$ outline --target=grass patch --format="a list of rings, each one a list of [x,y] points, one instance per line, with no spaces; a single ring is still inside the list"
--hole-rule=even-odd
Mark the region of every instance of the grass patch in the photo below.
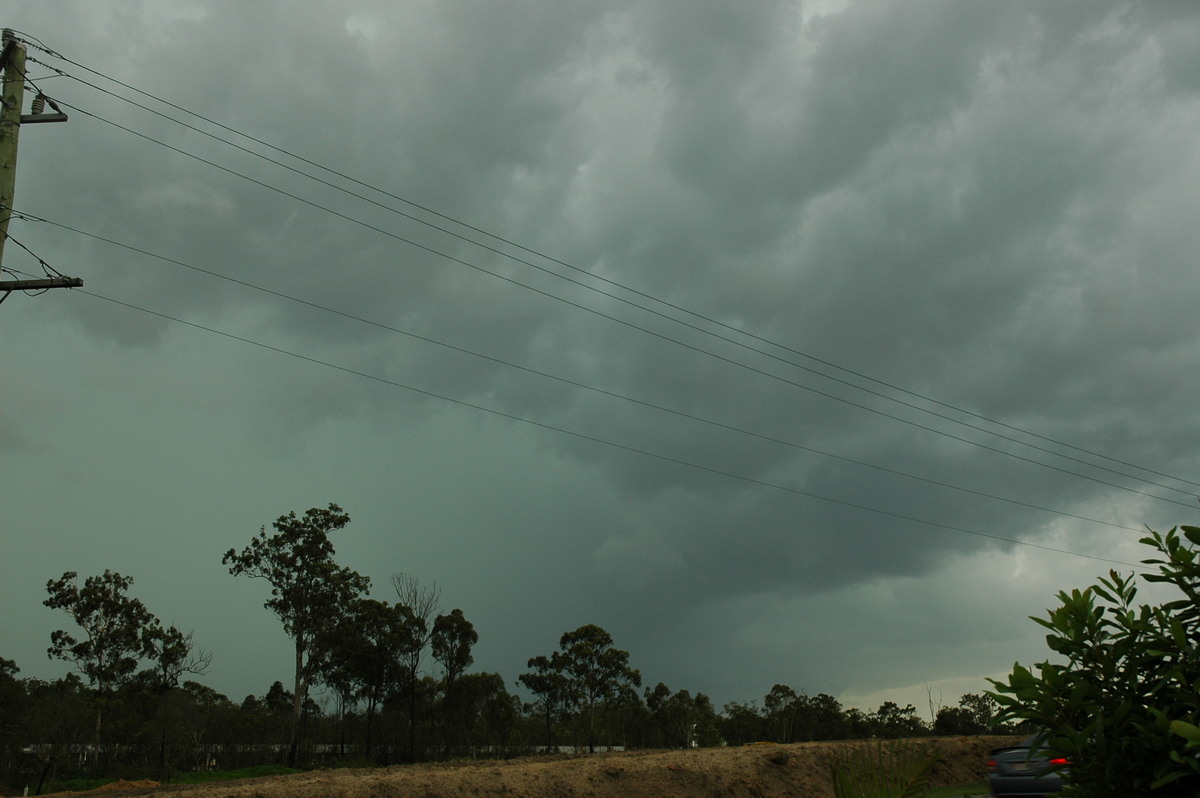
[[[262,765],[235,770],[225,771],[196,771],[180,773],[169,782],[174,784],[194,784],[281,775],[288,775],[302,772],[301,770],[289,768],[279,765]]]
[[[893,741],[886,744],[881,741],[874,744],[861,744],[835,751],[830,766],[833,790],[836,798],[924,798],[928,793],[930,776],[940,757],[912,741]]]
[[[117,780],[113,778],[98,778],[79,778],[59,780],[47,780],[42,786],[42,792],[46,793],[57,792],[82,792],[92,790]]]
[[[298,773],[303,771],[278,765],[263,765],[227,771],[198,771],[177,773],[164,783],[186,785]],[[42,792],[86,792],[119,781],[117,777],[93,777],[46,781],[42,788]],[[152,778],[148,775],[135,776],[127,774],[123,778],[133,781]]]
[[[971,796],[990,795],[990,790],[986,782],[976,784],[955,786],[930,788],[925,798],[962,798],[965,796]]]

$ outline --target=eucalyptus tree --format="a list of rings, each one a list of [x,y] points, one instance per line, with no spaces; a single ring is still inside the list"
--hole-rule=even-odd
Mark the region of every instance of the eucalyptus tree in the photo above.
[[[295,766],[299,743],[301,712],[310,687],[323,660],[319,645],[358,598],[369,590],[370,579],[336,563],[330,534],[345,527],[351,519],[338,505],[332,503],[326,508],[312,508],[299,518],[294,511],[273,522],[274,534],[268,534],[265,525],[241,553],[230,548],[222,560],[232,574],[264,579],[271,585],[271,596],[263,605],[277,616],[294,644],[294,684],[288,765]]]
[[[472,697],[459,689],[459,678],[474,661],[470,650],[478,640],[478,634],[461,609],[453,609],[449,615],[438,615],[433,624],[430,641],[433,658],[442,666],[444,672],[441,723],[444,735],[443,743],[447,752],[465,744],[470,737],[470,727],[473,721]]]
[[[466,728],[468,746],[479,744],[487,745],[493,756],[502,757],[509,751],[520,719],[520,700],[507,691],[503,677],[499,673],[483,673],[464,674],[457,682],[459,692],[467,709],[466,715],[471,724]]]
[[[768,723],[754,700],[748,703],[732,701],[725,704],[719,720],[720,734],[729,745],[741,745],[764,740],[768,735]]]
[[[999,710],[999,705],[991,696],[967,693],[962,695],[958,707],[942,707],[935,717],[934,732],[940,735],[975,735],[987,733],[1004,733],[1005,729],[992,730],[992,719]]]
[[[527,666],[532,670],[519,676],[518,681],[537,697],[530,707],[545,723],[547,753],[551,752],[555,745],[554,730],[556,724],[565,717],[570,701],[570,687],[567,676],[557,669],[548,656],[541,655],[528,659]]]
[[[422,679],[421,665],[425,650],[430,643],[435,617],[439,610],[441,593],[435,582],[428,586],[421,584],[418,578],[410,574],[396,573],[390,578],[397,597],[397,603],[407,608],[411,618],[412,645],[408,649],[404,659],[406,682],[404,688],[408,736],[407,752],[409,761],[416,760],[419,717],[426,680]]]
[[[361,656],[359,650],[364,641],[357,627],[361,622],[361,605],[372,599],[361,599],[355,603],[356,608],[340,619],[337,625],[321,634],[320,639],[314,642],[313,648],[321,652],[320,662],[313,664],[317,671],[316,678],[333,692],[338,700],[336,712],[340,755],[345,756],[346,715],[348,710],[355,702],[358,686],[357,663]]]
[[[384,700],[399,691],[406,683],[408,662],[413,648],[424,644],[424,626],[418,622],[409,607],[368,598],[362,598],[355,602],[352,609],[331,632],[331,636],[323,638],[324,660],[321,666],[321,679],[347,702],[360,700],[366,703],[365,754],[369,758],[372,753],[375,714]]]
[[[126,594],[134,579],[106,569],[102,575],[86,577],[81,587],[77,572],[67,571],[59,579],[46,582],[49,596],[43,603],[47,607],[64,610],[79,628],[80,636],[65,630],[52,631],[48,656],[73,663],[78,671],[96,688],[99,699],[96,709],[95,726],[96,741],[100,742],[104,703],[115,688],[133,675],[142,659],[154,655],[153,632],[158,626],[156,619],[140,600]]]
[[[802,741],[813,740],[835,740],[848,738],[851,733],[850,721],[840,702],[831,695],[819,692],[816,696],[804,697],[802,722],[804,735],[798,738]]]
[[[717,717],[709,698],[702,693],[692,696],[686,689],[673,692],[661,681],[652,691],[649,687],[645,691],[645,702],[653,723],[656,744],[661,747],[688,748],[703,745],[714,745],[719,735],[716,728]]]
[[[22,680],[27,702],[27,709],[21,729],[23,746],[35,739],[38,744],[27,749],[33,758],[24,758],[27,769],[23,774],[34,789],[34,794],[40,794],[45,781],[54,777],[59,768],[73,768],[79,761],[79,753],[84,750],[88,735],[87,730],[93,708],[87,694],[87,689],[77,673],[69,673],[62,678],[51,682],[34,679]]]
[[[629,666],[629,652],[614,648],[612,636],[600,626],[589,624],[562,635],[558,651],[551,656],[553,668],[566,676],[570,700],[585,718],[589,753],[595,750],[595,718],[598,706],[615,698],[625,685],[640,686],[641,681],[640,672]]]
[[[165,627],[156,623],[144,631],[147,658],[153,663],[153,668],[145,674],[156,703],[159,729],[159,739],[158,778],[164,779],[168,771],[168,726],[172,707],[175,715],[189,715],[185,707],[191,701],[185,700],[179,685],[183,674],[201,675],[206,672],[211,662],[211,653],[195,648],[192,633],[183,634],[176,626]]]
[[[919,736],[928,732],[928,727],[917,714],[915,707],[911,704],[901,707],[894,702],[884,701],[877,710],[868,716],[874,736],[885,738],[903,738]]]
[[[478,640],[478,635],[470,621],[466,619],[461,609],[455,609],[448,615],[439,615],[434,622],[431,638],[431,646],[434,659],[442,665],[445,673],[446,687],[448,693],[456,678],[466,670],[474,661],[470,651]]]
[[[195,646],[192,632],[184,634],[175,626],[166,627],[156,624],[145,632],[147,657],[153,662],[156,679],[160,688],[164,690],[178,687],[183,674],[203,675],[211,663],[211,653]]]
[[[358,665],[360,680],[360,697],[366,700],[368,709],[367,740],[367,754],[371,751],[373,723],[376,711],[387,698],[417,681],[408,668],[414,651],[419,651],[426,638],[426,625],[406,604],[379,602],[365,620],[360,632],[364,643]]]
[[[797,705],[799,697],[793,689],[786,685],[776,683],[764,698],[763,715],[768,721],[772,741],[783,743],[789,743],[794,741],[794,733],[797,720]]]
[[[13,779],[22,748],[28,744],[24,728],[28,706],[28,699],[24,686],[15,676],[20,670],[14,661],[0,657],[0,783],[16,783]]]

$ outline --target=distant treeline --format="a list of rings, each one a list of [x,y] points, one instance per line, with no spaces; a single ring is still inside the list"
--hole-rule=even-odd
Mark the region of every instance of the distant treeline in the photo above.
[[[262,694],[235,701],[194,680],[206,672],[212,655],[175,627],[166,627],[129,591],[133,580],[111,571],[80,580],[74,571],[48,581],[46,606],[63,610],[74,624],[50,633],[48,655],[73,663],[76,673],[53,682],[19,678],[17,663],[0,658],[0,779],[11,788],[39,791],[48,781],[77,776],[172,779],[182,772],[279,764],[296,767],[387,764],[457,757],[505,757],[559,748],[658,748],[879,737],[976,734],[986,732],[998,706],[989,696],[967,694],[956,707],[931,707],[932,725],[922,720],[913,707],[886,702],[873,712],[843,708],[836,699],[775,685],[759,704],[729,703],[718,713],[706,696],[658,684],[642,689],[642,677],[605,629],[590,624],[563,634],[555,651],[532,657],[517,680],[528,700],[510,692],[501,674],[469,672],[478,634],[460,609],[442,614],[440,590],[401,573],[392,577],[395,602],[369,598],[370,580],[335,563],[329,534],[350,522],[338,505],[280,516],[269,535],[264,526],[243,551],[229,550],[223,558],[232,575],[263,579],[271,588],[264,606],[278,617],[296,650],[290,689],[278,680]]]
[[[547,722],[542,705],[509,692],[502,676],[492,673],[461,674],[449,689],[444,678],[423,675],[417,679],[415,723],[405,689],[387,696],[371,716],[360,702],[346,705],[331,691],[318,692],[303,703],[298,764],[303,766],[378,765],[461,757],[500,758],[568,748],[586,750],[590,733],[596,748],[660,748],[860,738],[993,733],[987,726],[996,707],[988,695],[965,694],[958,706],[940,708],[932,725],[922,720],[913,707],[886,702],[872,713],[844,707],[828,694],[809,696],[778,684],[760,702],[729,703],[716,712],[706,695],[672,690],[661,682],[642,691],[626,690],[590,710],[565,709]],[[42,783],[80,777],[154,778],[166,782],[183,772],[209,769],[232,770],[257,765],[287,763],[290,749],[293,695],[278,680],[262,695],[235,701],[194,680],[163,690],[149,670],[141,671],[104,697],[73,674],[55,681],[18,678],[14,664],[0,659],[0,762],[3,784],[18,793],[27,784],[34,795]],[[96,714],[103,713],[102,737],[96,738]]]

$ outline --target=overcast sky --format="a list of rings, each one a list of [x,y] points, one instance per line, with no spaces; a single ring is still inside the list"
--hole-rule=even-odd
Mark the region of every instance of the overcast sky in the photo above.
[[[132,593],[214,655],[205,683],[237,700],[292,676],[288,639],[265,608],[266,584],[230,576],[220,559],[282,514],[338,502],[353,520],[335,539],[338,561],[372,577],[376,598],[395,599],[389,576],[402,572],[441,588],[443,609],[461,608],[480,634],[474,669],[501,672],[512,690],[529,657],[553,651],[561,633],[592,622],[609,630],[648,683],[709,694],[717,705],[760,698],[777,682],[871,711],[883,701],[954,704],[1012,667],[1048,656],[1036,623],[1057,593],[1143,559],[1140,530],[1196,522],[1200,458],[1200,138],[1200,10],[1190,3],[876,2],[365,0],[217,1],[8,0],[1,23],[29,40],[29,77],[71,117],[66,124],[24,125],[5,270],[41,277],[40,259],[85,287],[9,296],[0,307],[0,490],[3,494],[1,652],[27,675],[52,679],[68,668],[45,657],[50,633],[69,619],[42,606],[47,579],[112,569],[135,579]]]

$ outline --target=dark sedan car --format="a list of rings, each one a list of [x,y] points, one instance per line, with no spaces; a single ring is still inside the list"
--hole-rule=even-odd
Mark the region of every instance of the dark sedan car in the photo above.
[[[1048,752],[1034,748],[1040,735],[1030,735],[1017,746],[995,749],[990,752],[987,764],[989,789],[994,797],[1001,798],[1013,797],[1028,798],[1053,795],[1063,788],[1062,774],[1070,764],[1066,759],[1052,757]]]

